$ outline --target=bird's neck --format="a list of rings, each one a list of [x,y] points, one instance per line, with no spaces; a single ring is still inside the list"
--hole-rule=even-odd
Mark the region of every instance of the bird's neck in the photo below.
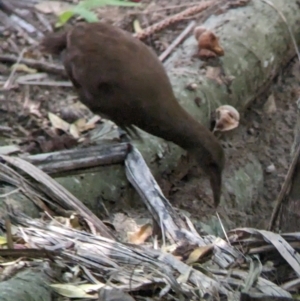
[[[160,130],[159,136],[176,144],[188,151],[196,151],[198,150],[203,153],[208,153],[213,152],[215,148],[219,148],[219,143],[215,136],[203,125],[199,122],[191,115],[187,111],[182,108],[176,99],[176,104],[172,111],[172,115],[170,115],[166,125],[161,127],[161,132]]]

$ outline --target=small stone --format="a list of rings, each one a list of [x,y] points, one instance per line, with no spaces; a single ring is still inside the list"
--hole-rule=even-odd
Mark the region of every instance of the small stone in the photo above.
[[[259,129],[260,126],[258,122],[254,121],[253,122],[253,126],[255,129]]]
[[[194,100],[195,104],[199,107],[201,107],[201,103],[202,101],[200,97],[196,97]]]
[[[274,172],[276,169],[275,165],[274,164],[270,164],[266,169],[266,172],[270,174]]]
[[[249,135],[254,135],[255,134],[255,130],[253,128],[249,128],[247,132],[248,132]]]
[[[187,90],[194,91],[197,89],[198,85],[195,83],[191,83],[187,85],[186,88]]]
[[[271,115],[275,113],[276,113],[277,107],[276,109],[276,104],[274,95],[272,93],[268,98],[268,99],[264,105],[263,109],[267,114]]]

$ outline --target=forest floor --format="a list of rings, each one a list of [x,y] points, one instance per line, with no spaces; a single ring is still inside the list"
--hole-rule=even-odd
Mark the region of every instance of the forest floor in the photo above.
[[[226,216],[232,222],[232,226],[254,226],[258,228],[265,228],[270,218],[273,207],[288,168],[290,160],[290,152],[293,140],[293,131],[296,120],[296,102],[298,95],[300,73],[298,60],[294,59],[281,71],[267,91],[256,99],[241,117],[240,127],[226,140],[226,145],[236,151],[236,156],[232,155],[229,159],[232,166],[239,166],[240,157],[250,151],[258,156],[264,169],[264,192],[257,202],[243,212],[239,212],[231,209],[227,210],[226,206],[221,205],[219,213]],[[3,135],[10,141],[21,145],[30,153],[36,153],[44,151],[53,151],[61,149],[61,144],[54,142],[46,148],[42,148],[41,145],[32,144],[32,137],[41,139],[41,141],[49,139],[44,129],[48,111],[56,114],[66,120],[74,120],[80,116],[74,104],[78,100],[76,95],[71,87],[28,86],[22,85],[11,88],[0,95],[0,118],[2,127]],[[134,20],[139,20],[142,29],[159,21],[170,15],[177,13],[199,1],[173,0],[162,0],[150,1],[146,0],[141,2],[147,6],[143,10],[112,7],[104,8],[98,11],[100,19],[113,23],[129,31],[133,31],[132,25]],[[174,207],[187,211],[191,216],[204,222],[216,211],[206,203],[201,201],[201,195],[197,183],[197,177],[195,169],[191,168],[187,175],[172,187],[168,197]],[[159,54],[177,37],[192,19],[198,20],[196,16],[192,16],[149,37],[145,42]],[[21,34],[16,34],[14,30],[6,30],[0,38],[0,54],[12,54],[18,56],[27,42]],[[0,80],[5,80],[11,72],[11,64],[0,63]],[[39,58],[40,55],[36,49],[26,53],[27,57]],[[35,19],[35,26],[45,33],[45,27]],[[74,141],[64,142],[64,148],[74,147]],[[53,25],[56,17],[52,15],[47,15],[47,20]],[[132,216],[137,212],[125,207],[124,212]],[[268,112],[271,103],[272,113]],[[51,75],[52,79],[60,77]],[[144,214],[138,210],[139,214]]]

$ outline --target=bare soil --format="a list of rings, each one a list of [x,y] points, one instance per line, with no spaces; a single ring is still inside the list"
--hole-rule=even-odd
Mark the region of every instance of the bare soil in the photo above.
[[[230,154],[227,158],[231,169],[239,168],[241,164],[241,158],[245,158],[248,153],[253,153],[258,157],[264,169],[264,183],[263,194],[259,197],[257,202],[243,212],[232,209],[228,210],[226,204],[222,204],[218,210],[219,214],[225,216],[232,222],[232,226],[251,226],[257,228],[264,228],[268,225],[274,205],[287,171],[291,158],[290,153],[294,135],[294,127],[296,120],[296,101],[298,96],[297,91],[299,86],[298,82],[300,77],[298,60],[294,59],[278,76],[267,91],[256,99],[241,117],[241,123],[238,129],[226,137],[225,133],[222,138],[224,147],[230,150]],[[201,201],[201,192],[197,187],[197,179],[195,169],[191,169],[183,182],[183,179],[173,190],[170,199],[175,207],[181,208],[191,213],[193,217],[199,218],[204,222],[214,214],[215,210],[209,206],[207,202]],[[273,96],[276,106],[276,111],[271,113],[267,113],[269,106],[266,104],[271,94]]]
[[[257,202],[243,212],[239,212],[233,209],[228,210],[224,204],[219,208],[219,213],[232,221],[233,226],[254,226],[258,228],[264,228],[270,217],[276,198],[284,179],[290,160],[290,151],[293,140],[293,130],[296,119],[296,107],[295,102],[297,98],[298,83],[300,77],[299,62],[295,59],[281,72],[268,90],[256,100],[241,117],[241,123],[239,127],[234,133],[222,136],[223,145],[227,149],[231,149],[228,159],[232,168],[239,168],[241,158],[250,151],[258,156],[262,165],[265,169],[264,192]],[[2,136],[6,136],[13,142],[24,146],[25,151],[32,153],[55,150],[73,147],[77,143],[71,139],[62,141],[52,137],[55,142],[43,148],[43,141],[49,139],[47,131],[44,130],[48,111],[57,114],[67,120],[73,120],[82,114],[88,114],[80,109],[76,111],[74,104],[78,99],[71,88],[63,87],[24,86],[20,85],[0,94],[0,126],[7,126],[9,129],[2,129]],[[132,10],[112,7],[99,10],[99,17],[130,31],[133,31],[132,24],[135,19],[139,20],[142,27],[146,27],[182,10],[191,5],[192,1],[178,0],[159,0],[155,1],[141,1],[149,5],[143,10],[136,9]],[[184,178],[171,188],[169,198],[173,205],[190,213],[192,217],[200,219],[205,222],[215,211],[207,201],[203,201],[203,192],[198,190],[196,169],[193,167]],[[187,25],[191,19],[187,19],[152,36],[144,42],[151,45],[159,55],[170,44]],[[26,39],[11,29],[7,29],[0,37],[0,54],[10,54],[19,55],[19,51],[26,45]],[[6,80],[10,73],[10,64],[0,63],[0,81]],[[264,106],[270,95],[274,96],[276,110],[269,114],[265,111]],[[25,55],[38,59],[40,55],[37,50],[31,50]],[[35,20],[41,31],[45,31],[44,27]],[[52,22],[56,21],[53,16],[46,16]],[[62,79],[57,76],[51,75],[52,79]],[[41,143],[31,143],[39,138]],[[31,141],[27,135],[32,135]],[[133,210],[127,214],[134,214]],[[14,43],[15,47],[11,47]]]

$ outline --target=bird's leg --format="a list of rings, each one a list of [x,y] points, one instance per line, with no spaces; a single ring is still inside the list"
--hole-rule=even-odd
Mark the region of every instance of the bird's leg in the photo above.
[[[122,128],[118,126],[119,137],[121,142],[126,142],[130,143],[131,141],[130,135],[129,135],[127,131],[126,131]]]
[[[124,142],[129,142],[134,139],[139,140],[143,140],[142,138],[135,127],[131,125],[129,126],[118,126],[119,135],[121,140]]]

